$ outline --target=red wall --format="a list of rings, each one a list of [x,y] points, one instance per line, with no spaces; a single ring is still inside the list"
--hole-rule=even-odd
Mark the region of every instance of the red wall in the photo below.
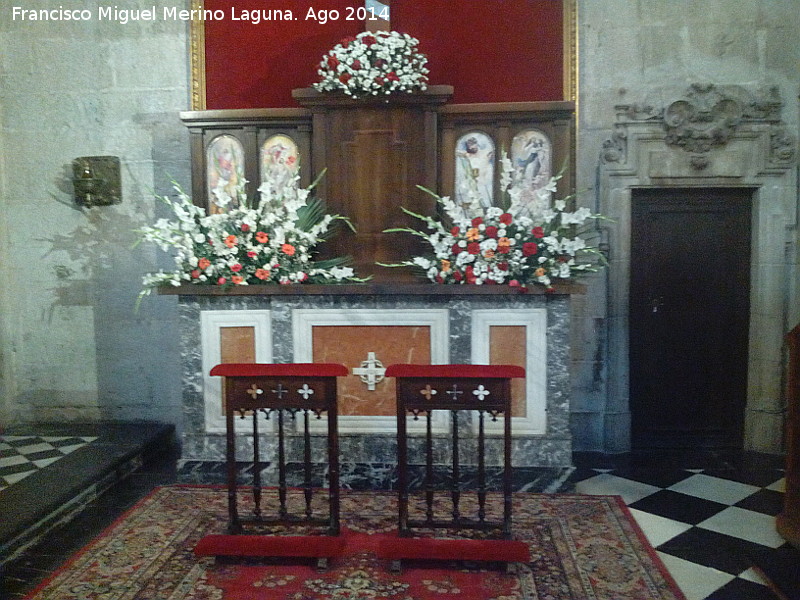
[[[294,88],[308,87],[318,79],[317,66],[323,56],[342,38],[354,35],[363,30],[363,22],[344,20],[345,6],[363,6],[363,0],[316,0],[312,2],[288,0],[205,0],[205,10],[222,9],[225,14],[224,20],[205,21],[206,51],[206,108],[211,109],[292,107],[296,105],[290,93]],[[243,10],[293,10],[299,21],[263,21],[257,25],[241,20],[231,20],[231,6],[235,6],[237,16]],[[303,20],[310,5],[317,11],[337,8],[343,15],[341,19],[323,24]]]
[[[419,38],[421,51],[429,57],[430,84],[447,84],[455,87],[452,103],[475,103],[563,99],[562,0],[391,0],[391,28]],[[205,8],[225,10],[225,19],[205,21],[206,47],[206,104],[209,109],[238,108],[267,108],[296,106],[291,96],[292,89],[309,86],[317,80],[316,67],[322,56],[342,38],[363,31],[363,22],[345,20],[347,6],[363,7],[363,0],[235,0],[205,0]],[[242,10],[291,9],[299,19],[295,21],[264,21],[257,25],[231,19],[231,5],[235,5],[236,15]],[[310,5],[316,10],[338,9],[341,19],[324,24],[304,20]]]
[[[455,90],[451,103],[469,103],[556,100],[563,100],[563,64],[562,1],[556,0],[392,0],[391,9],[392,28],[412,35],[420,40],[420,50],[429,57],[430,83],[454,85]]]

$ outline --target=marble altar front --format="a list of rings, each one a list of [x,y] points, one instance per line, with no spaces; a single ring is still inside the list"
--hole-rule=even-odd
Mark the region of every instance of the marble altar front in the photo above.
[[[182,353],[184,422],[183,461],[221,463],[226,455],[221,381],[208,372],[220,362],[340,362],[350,369],[351,375],[339,379],[339,420],[341,475],[344,486],[359,479],[381,480],[391,488],[397,447],[394,382],[384,377],[384,368],[393,363],[471,364],[516,364],[525,368],[527,376],[513,390],[513,468],[563,468],[572,465],[569,415],[570,294],[581,290],[576,286],[545,293],[537,288],[526,292],[503,286],[457,286],[371,284],[330,286],[244,286],[225,291],[215,287],[187,286],[162,291],[179,296]],[[437,462],[448,464],[450,448],[450,415],[443,411],[435,419]],[[500,466],[500,423],[495,424],[498,443],[487,445],[487,464]],[[464,435],[460,452],[464,466],[474,464],[473,439]],[[237,438],[237,455],[252,456],[252,438],[245,430]],[[268,438],[260,445],[266,462],[276,450]],[[324,416],[317,424],[319,449],[324,448]],[[467,416],[461,430],[466,431],[474,424]],[[410,455],[410,463],[422,464],[421,456]],[[261,431],[268,431],[271,424],[266,421]]]

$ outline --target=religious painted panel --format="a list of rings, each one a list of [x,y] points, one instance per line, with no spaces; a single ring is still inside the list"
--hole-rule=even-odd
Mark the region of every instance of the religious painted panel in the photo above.
[[[215,137],[208,145],[206,151],[206,172],[209,214],[218,214],[238,206],[240,194],[244,192],[245,179],[245,152],[242,144],[236,137],[226,134]]]
[[[495,205],[495,144],[491,136],[482,131],[476,130],[467,132],[457,140],[455,150],[455,200],[458,204],[468,206],[478,204],[483,207],[489,207]]]
[[[527,129],[516,134],[512,140],[510,156],[514,170],[513,179],[514,185],[522,190],[521,198],[525,203],[530,205],[530,209],[533,214],[548,206],[537,206],[544,203],[537,199],[535,192],[546,186],[552,175],[553,165],[552,167],[553,153],[552,144],[548,136],[538,129]]]
[[[300,154],[297,143],[289,135],[277,134],[270,137],[261,145],[260,154],[260,181],[263,182],[269,179],[276,183],[276,188],[280,189],[287,184],[292,182],[299,172],[300,160]]]

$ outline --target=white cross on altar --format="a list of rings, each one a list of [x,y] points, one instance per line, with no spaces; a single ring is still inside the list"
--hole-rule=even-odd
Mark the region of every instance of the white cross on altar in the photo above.
[[[367,360],[361,362],[361,366],[353,369],[353,374],[358,375],[363,383],[367,384],[368,390],[374,391],[377,383],[383,380],[386,370],[381,362],[375,358],[375,352],[368,352]]]

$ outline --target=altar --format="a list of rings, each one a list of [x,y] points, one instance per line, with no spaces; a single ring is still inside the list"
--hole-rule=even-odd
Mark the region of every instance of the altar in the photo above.
[[[225,362],[337,362],[346,365],[352,374],[338,379],[341,485],[354,485],[361,480],[382,481],[391,488],[397,451],[394,383],[384,378],[385,368],[394,363],[471,364],[513,364],[526,368],[526,379],[515,382],[512,395],[513,468],[564,467],[572,465],[569,420],[570,296],[583,290],[579,285],[563,286],[549,293],[537,288],[522,290],[505,286],[436,286],[428,284],[368,284],[360,285],[248,286],[226,290],[205,286],[186,286],[162,289],[161,293],[179,295],[184,405],[183,460],[221,462],[225,456],[225,427],[221,380],[208,374],[214,365]],[[451,422],[440,416],[433,423],[438,463],[448,464]],[[462,425],[463,438],[462,464],[475,464],[476,454],[469,451],[471,422]],[[244,433],[236,438],[240,456],[252,455],[252,438]],[[487,465],[499,465],[500,444],[487,444]],[[503,424],[488,422],[487,432],[500,438]],[[326,424],[323,416],[314,429],[323,445]],[[261,441],[266,461],[276,448],[268,439]],[[266,420],[262,431],[270,429]]]
[[[293,89],[294,107],[186,111],[180,117],[190,132],[192,155],[192,199],[209,214],[222,215],[258,196],[261,185],[292,180],[307,188],[310,182],[330,213],[345,216],[352,224],[314,250],[321,259],[348,257],[361,283],[310,283],[294,277],[264,285],[262,280],[286,261],[276,259],[249,275],[244,253],[231,273],[214,271],[205,257],[193,277],[207,276],[206,285],[162,286],[159,293],[179,296],[184,401],[183,461],[224,462],[226,454],[226,424],[222,378],[210,376],[211,368],[220,363],[339,363],[351,373],[336,380],[341,486],[391,488],[396,484],[397,420],[395,385],[385,374],[390,364],[490,364],[523,366],[527,377],[513,380],[511,405],[513,469],[571,467],[569,359],[571,296],[584,290],[561,274],[574,263],[558,242],[541,251],[537,279],[511,280],[511,244],[516,244],[516,263],[532,264],[545,235],[555,240],[554,226],[547,230],[526,217],[550,207],[550,191],[565,199],[573,193],[574,172],[568,166],[574,147],[574,103],[569,101],[493,102],[478,104],[448,104],[455,90],[450,85],[428,85],[411,93],[365,94],[355,97],[340,90]],[[479,413],[440,411],[427,420],[409,418],[407,434],[422,436],[432,429],[434,463],[447,466],[455,454],[464,467],[477,466],[479,453],[499,473],[503,463],[503,419],[479,419]],[[443,216],[435,195],[452,197],[461,210],[487,216],[466,221],[463,232],[444,217],[463,239],[451,246],[472,256],[436,261],[447,277],[459,270],[455,285],[437,284],[409,268],[392,268],[426,252],[426,240],[407,233],[425,216]],[[323,482],[326,417],[322,414],[310,428],[320,457],[312,456]],[[237,222],[206,254],[252,234],[252,221]],[[253,456],[253,437],[242,418],[235,440],[237,457]],[[301,458],[305,432],[299,425],[288,441],[287,455]],[[268,464],[276,454],[275,435],[261,439],[260,458]],[[470,263],[479,259],[496,270],[492,281],[486,267],[479,281]],[[410,451],[407,464],[421,466],[427,461],[422,452]],[[480,453],[475,441],[480,426],[490,438]],[[518,204],[508,209],[512,179]],[[275,426],[265,418],[257,427],[262,433]],[[219,196],[233,197],[235,202],[219,205]],[[381,38],[361,33],[375,46]],[[231,262],[221,258],[216,263],[225,270]],[[552,287],[544,272],[560,279]]]

